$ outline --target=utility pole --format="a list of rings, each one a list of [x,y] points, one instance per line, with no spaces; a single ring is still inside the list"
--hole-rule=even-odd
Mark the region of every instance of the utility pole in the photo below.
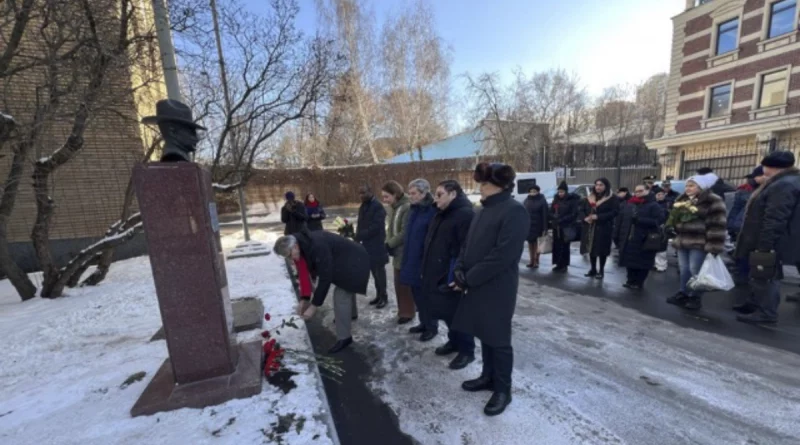
[[[221,35],[216,0],[209,0],[212,17],[213,27],[218,55],[219,66],[225,104],[225,109],[228,120],[232,119],[231,113],[233,108],[230,94]],[[240,211],[245,242],[250,241],[249,227],[247,220],[247,212],[246,201],[242,183],[244,182],[245,174],[240,168],[239,175],[240,186],[237,189]]]
[[[171,34],[168,9],[167,10],[166,0],[152,0],[159,48],[161,55],[163,71],[168,97],[170,99],[183,102],[180,87],[174,47]]]

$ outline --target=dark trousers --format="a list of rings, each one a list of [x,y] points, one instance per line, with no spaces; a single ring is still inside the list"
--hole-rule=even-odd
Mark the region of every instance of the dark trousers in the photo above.
[[[511,380],[513,365],[513,350],[512,346],[493,347],[481,342],[482,350],[483,366],[482,377],[487,377],[491,379],[493,383],[493,391],[511,394]]]
[[[432,315],[430,301],[424,293],[421,286],[410,286],[416,307],[420,324],[424,327],[426,331],[434,332],[438,332],[438,322]]]
[[[635,269],[627,268],[627,281],[631,284],[640,285],[638,286],[643,286],[646,279],[649,273],[649,269]]]
[[[559,267],[566,267],[570,265],[570,243],[565,241],[559,237],[554,237],[553,241],[552,258],[552,262],[554,266]]]
[[[388,299],[387,286],[387,277],[385,265],[371,265],[371,273],[373,278],[376,291],[376,296],[381,298]]]
[[[453,330],[451,327],[455,313],[455,309],[444,316],[443,319],[448,329],[448,339],[456,348],[459,354],[474,356],[475,344],[474,336]]]

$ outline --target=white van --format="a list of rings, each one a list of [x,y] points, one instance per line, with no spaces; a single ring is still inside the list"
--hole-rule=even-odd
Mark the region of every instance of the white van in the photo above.
[[[515,181],[515,185],[513,193],[514,197],[517,201],[522,202],[526,199],[529,189],[534,185],[539,186],[542,192],[552,188],[553,189],[557,187],[557,177],[555,172],[528,172],[524,173],[517,173]]]

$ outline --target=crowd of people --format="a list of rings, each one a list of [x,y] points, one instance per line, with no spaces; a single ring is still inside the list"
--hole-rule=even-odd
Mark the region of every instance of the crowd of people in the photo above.
[[[591,266],[586,278],[604,280],[608,260],[615,248],[619,251],[618,264],[627,270],[626,288],[641,290],[651,270],[666,271],[669,242],[678,256],[680,286],[667,302],[692,311],[702,308],[702,292],[691,285],[709,255],[715,257],[725,253],[727,239],[735,241],[736,276],[752,288],[747,301],[734,307],[738,320],[751,323],[776,323],[783,264],[800,264],[800,239],[793,232],[800,229],[800,215],[795,210],[800,202],[800,173],[791,152],[771,152],[736,190],[707,168],[686,180],[685,193],[677,194],[666,180],[657,187],[650,176],[632,189],[613,189],[609,180],[599,177],[587,199],[579,197],[562,182],[550,205],[537,186],[533,186],[522,205],[513,198],[515,172],[509,165],[481,163],[474,170],[474,180],[479,184],[481,199],[476,209],[456,180],[444,180],[434,187],[424,178],[413,180],[405,188],[395,181],[387,181],[380,189],[380,202],[370,186],[362,185],[355,241],[320,229],[326,212],[312,194],[301,204],[290,191],[281,215],[286,227],[285,236],[277,240],[273,251],[293,261],[299,276],[300,313],[306,320],[313,317],[333,285],[333,307],[337,340],[328,352],[336,353],[352,345],[351,322],[357,318],[356,294],[365,294],[371,275],[377,295],[369,304],[380,310],[388,305],[386,266],[392,261],[398,325],[405,325],[417,317],[417,324],[407,330],[423,343],[437,338],[440,320],[448,327],[447,342],[434,350],[437,356],[456,356],[448,363],[451,370],[463,369],[475,360],[475,337],[481,342],[482,372],[478,378],[461,383],[464,390],[493,392],[483,411],[488,415],[500,415],[511,401],[511,375],[513,366],[512,319],[515,310],[521,257],[526,241],[530,258],[527,268],[538,269],[542,252],[551,251],[554,273],[566,273],[570,265],[572,242],[580,242],[580,252],[588,257]],[[726,208],[724,194],[734,193],[732,209]]]

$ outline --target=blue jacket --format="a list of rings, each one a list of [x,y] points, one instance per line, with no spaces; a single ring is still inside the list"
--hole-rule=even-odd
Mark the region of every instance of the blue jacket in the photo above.
[[[753,192],[751,189],[740,187],[735,194],[732,207],[728,215],[727,228],[729,233],[739,233],[742,227],[744,220],[744,214],[746,207],[748,201]]]
[[[409,211],[408,221],[406,226],[403,258],[400,270],[400,284],[419,288],[422,284],[422,265],[424,256],[425,242],[429,226],[437,212],[437,208],[433,203],[433,197],[429,194],[420,203],[412,204]]]

